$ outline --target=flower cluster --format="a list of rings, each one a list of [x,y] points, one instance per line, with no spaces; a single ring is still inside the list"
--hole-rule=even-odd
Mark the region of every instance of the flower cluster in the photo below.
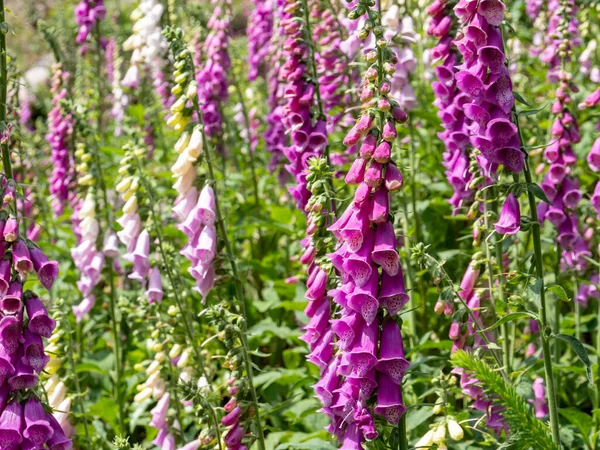
[[[50,338],[57,323],[50,317],[41,299],[30,290],[23,292],[23,285],[31,273],[36,273],[39,283],[49,291],[58,275],[58,265],[56,261],[49,261],[43,251],[19,235],[17,219],[8,215],[7,210],[14,208],[15,196],[14,181],[2,178],[3,212],[0,222],[2,255],[0,263],[0,442],[3,448],[41,448],[47,444],[49,448],[70,449],[72,444],[53,415],[46,412],[35,390],[39,376],[50,359],[45,352],[43,338]]]
[[[84,299],[72,308],[78,322],[81,322],[94,306],[96,299],[92,292],[95,286],[100,282],[102,269],[104,265],[104,253],[96,247],[100,230],[100,225],[96,216],[97,212],[95,179],[90,170],[88,163],[92,160],[92,156],[83,144],[79,143],[75,154],[78,163],[76,167],[78,185],[84,189],[78,198],[74,199],[72,222],[77,239],[77,246],[71,249],[71,253],[74,263],[80,274],[80,280],[76,283]]]
[[[306,296],[310,301],[307,310],[312,313],[304,338],[314,344],[313,357],[322,369],[322,376],[315,389],[324,406],[323,410],[331,420],[330,431],[338,436],[344,448],[362,448],[362,441],[376,438],[377,434],[369,404],[370,397],[377,390],[377,400],[373,412],[382,416],[390,423],[397,424],[406,409],[403,403],[401,386],[403,377],[409,365],[404,356],[401,330],[394,317],[408,301],[396,246],[396,237],[389,213],[389,193],[402,188],[403,179],[399,170],[391,161],[392,145],[397,136],[396,123],[406,121],[406,114],[396,102],[387,96],[393,90],[390,78],[396,70],[398,56],[388,48],[379,16],[365,3],[360,3],[348,14],[353,21],[368,13],[369,19],[359,31],[359,36],[364,39],[373,31],[376,47],[366,50],[365,57],[370,66],[366,71],[361,95],[365,110],[343,140],[346,147],[356,145],[361,141],[359,155],[346,177],[347,184],[358,185],[353,200],[337,221],[328,228],[338,240],[338,247],[328,257],[336,271],[341,274],[341,284],[328,292],[340,311],[329,324],[330,304],[321,300],[327,285],[327,274],[323,269],[312,272]],[[334,335],[338,336],[336,343],[340,353],[327,363],[327,357]]]
[[[122,85],[128,88],[134,89],[138,87],[140,82],[141,72],[146,69],[153,80],[161,73],[165,61],[164,57],[167,50],[167,43],[164,37],[161,33],[161,28],[160,24],[164,9],[163,5],[157,0],[142,0],[136,9],[132,12],[131,17],[134,22],[133,33],[123,44],[123,50],[132,52],[130,61],[130,65],[122,81]]]
[[[267,61],[270,50],[269,46],[273,33],[274,19],[273,0],[259,0],[249,16],[247,28],[248,54],[248,65],[249,69],[248,76],[248,81],[254,81],[258,76],[261,70],[261,66]]]
[[[247,450],[247,446],[241,443],[244,436],[243,424],[241,419],[244,412],[240,404],[238,404],[237,395],[239,391],[239,387],[235,384],[237,380],[235,377],[231,377],[227,382],[228,388],[228,393],[231,397],[225,405],[224,409],[227,414],[222,418],[221,423],[224,426],[229,428],[224,437],[225,447],[228,450]]]
[[[195,163],[202,153],[205,139],[202,126],[196,123],[192,128],[183,131],[174,148],[179,157],[170,169],[176,181],[173,186],[178,194],[173,210],[179,221],[179,228],[188,236],[188,242],[181,252],[191,263],[189,271],[196,281],[195,289],[205,299],[214,285],[215,271],[213,260],[215,258],[217,241],[215,225],[215,196],[211,186],[207,183],[199,193],[197,188],[193,185],[196,178],[196,170]],[[176,83],[172,91],[179,97],[170,109],[172,115],[168,122],[177,130],[182,130],[190,119],[191,111],[185,106],[196,99],[197,85],[194,79],[194,66],[188,49],[176,48],[177,40],[173,38],[172,43],[176,57],[175,68],[179,67],[174,75]],[[202,119],[207,118],[202,113]]]
[[[572,102],[571,92],[577,89],[573,84],[571,75],[560,68],[560,61],[570,59],[573,46],[578,45],[576,35],[577,31],[576,10],[574,3],[566,0],[555,3],[548,31],[554,38],[540,58],[550,65],[548,78],[559,82],[556,98],[551,110],[555,117],[551,130],[552,142],[544,149],[544,157],[549,167],[541,186],[552,204],[539,204],[539,215],[541,219],[550,221],[558,230],[557,240],[563,249],[563,264],[582,272],[587,266],[586,256],[590,254],[587,243],[579,231],[579,223],[576,209],[582,197],[578,179],[573,176],[572,169],[578,160],[573,146],[581,141],[577,120],[570,110]]]
[[[296,19],[303,13],[303,7],[300,1],[291,1],[279,0],[277,6],[283,11],[280,22],[281,32],[286,38],[283,46],[282,57],[285,62],[280,67],[278,76],[281,82],[285,83],[283,96],[286,102],[282,107],[282,120],[286,130],[290,135],[290,145],[283,150],[289,162],[286,166],[286,170],[294,177],[295,185],[288,188],[299,209],[304,209],[310,197],[310,192],[307,187],[306,173],[307,163],[311,157],[320,155],[327,143],[326,121],[323,117],[314,122],[311,116],[311,109],[314,105],[315,84],[309,80],[308,69],[310,63],[307,59],[309,55],[305,25]]]
[[[524,154],[520,148],[520,140],[517,128],[511,117],[514,101],[511,77],[505,64],[506,60],[500,26],[503,20],[506,7],[501,0],[460,0],[453,9],[462,26],[462,37],[454,42],[464,61],[455,76],[457,88],[466,95],[463,105],[464,114],[470,122],[470,143],[481,152],[480,164],[485,174],[494,173],[500,164],[512,172],[521,172],[524,165]]]
[[[228,99],[228,80],[227,73],[230,68],[231,63],[228,51],[231,20],[229,10],[230,6],[228,2],[224,1],[224,9],[214,1],[215,6],[212,15],[207,24],[210,31],[204,43],[205,63],[198,66],[203,68],[196,73],[196,80],[198,88],[198,101],[201,110],[205,133],[208,138],[216,138],[223,134],[223,119],[220,106]]]
[[[81,52],[84,53],[87,51],[87,43],[90,36],[97,24],[106,17],[106,10],[103,0],[81,0],[75,8],[75,15],[76,21],[80,28],[79,29],[76,39],[77,44],[82,45]]]
[[[456,82],[457,64],[459,55],[453,49],[453,37],[451,33],[452,18],[450,6],[446,1],[437,0],[429,7],[428,12],[432,19],[427,30],[428,34],[438,38],[439,42],[431,51],[431,56],[434,61],[441,61],[435,69],[436,80],[432,84],[433,91],[436,98],[434,104],[438,109],[438,115],[441,119],[444,131],[437,134],[444,144],[446,150],[443,155],[443,164],[446,169],[446,177],[455,191],[449,202],[453,207],[454,212],[472,200],[473,190],[468,188],[474,175],[469,170],[470,160],[468,151],[470,146],[469,129],[469,121],[462,106],[468,101],[468,96],[457,88]]]
[[[73,130],[74,122],[71,114],[67,112],[62,104],[67,95],[67,86],[70,77],[68,72],[63,71],[61,65],[57,64],[54,68],[51,90],[53,95],[52,108],[48,115],[48,131],[46,138],[51,148],[52,173],[50,181],[49,190],[52,197],[52,208],[56,216],[62,215],[70,193],[73,176],[73,160],[69,146],[69,140]]]

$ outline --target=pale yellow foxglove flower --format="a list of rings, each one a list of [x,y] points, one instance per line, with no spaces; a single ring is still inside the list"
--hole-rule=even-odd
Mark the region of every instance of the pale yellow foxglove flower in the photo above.
[[[415,449],[429,449],[433,444],[434,431],[433,430],[429,430],[415,445]]]
[[[464,431],[463,429],[457,421],[451,419],[451,420],[448,421],[448,430],[450,437],[454,440],[459,441],[463,439],[464,435]]]

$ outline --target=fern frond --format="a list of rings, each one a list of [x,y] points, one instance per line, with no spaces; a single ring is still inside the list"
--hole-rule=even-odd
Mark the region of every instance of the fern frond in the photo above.
[[[504,380],[501,375],[481,359],[461,350],[454,353],[451,358],[453,365],[473,374],[480,382],[485,391],[490,394],[490,399],[497,405],[504,407],[502,414],[511,431],[511,437],[503,448],[518,450],[527,450],[531,449],[542,450],[559,450],[558,446],[553,443],[550,430],[545,424],[536,418],[525,400],[516,392],[515,388]]]

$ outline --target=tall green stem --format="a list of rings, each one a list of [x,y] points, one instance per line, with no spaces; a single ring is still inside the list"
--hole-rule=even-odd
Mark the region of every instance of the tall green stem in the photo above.
[[[5,21],[5,13],[4,0],[0,0],[0,76],[1,80],[0,93],[0,133],[8,132],[8,125],[6,121],[7,115],[7,92],[8,84],[7,61],[6,39],[6,35],[8,31],[8,26]],[[2,144],[2,159],[5,177],[10,180],[14,179],[10,157],[10,152],[8,146],[8,138]]]

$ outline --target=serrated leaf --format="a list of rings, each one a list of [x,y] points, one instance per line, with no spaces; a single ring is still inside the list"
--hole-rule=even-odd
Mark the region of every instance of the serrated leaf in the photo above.
[[[489,331],[494,329],[506,323],[517,320],[521,318],[528,317],[532,319],[537,320],[538,316],[532,312],[527,311],[517,312],[508,314],[504,316],[491,326],[483,331]]]
[[[527,186],[528,191],[534,195],[536,197],[542,201],[546,203],[551,205],[552,204],[549,200],[544,192],[540,186],[534,183],[528,183]]]
[[[557,297],[558,298],[563,301],[570,302],[571,300],[568,296],[565,290],[562,286],[558,285],[552,285],[545,288],[547,289],[545,290],[553,292]]]
[[[569,345],[575,352],[579,358],[585,366],[586,370],[586,374],[589,382],[593,384],[592,370],[591,363],[589,359],[587,351],[581,342],[576,338],[572,336],[563,334],[553,334],[552,337],[559,339],[569,344]]]

